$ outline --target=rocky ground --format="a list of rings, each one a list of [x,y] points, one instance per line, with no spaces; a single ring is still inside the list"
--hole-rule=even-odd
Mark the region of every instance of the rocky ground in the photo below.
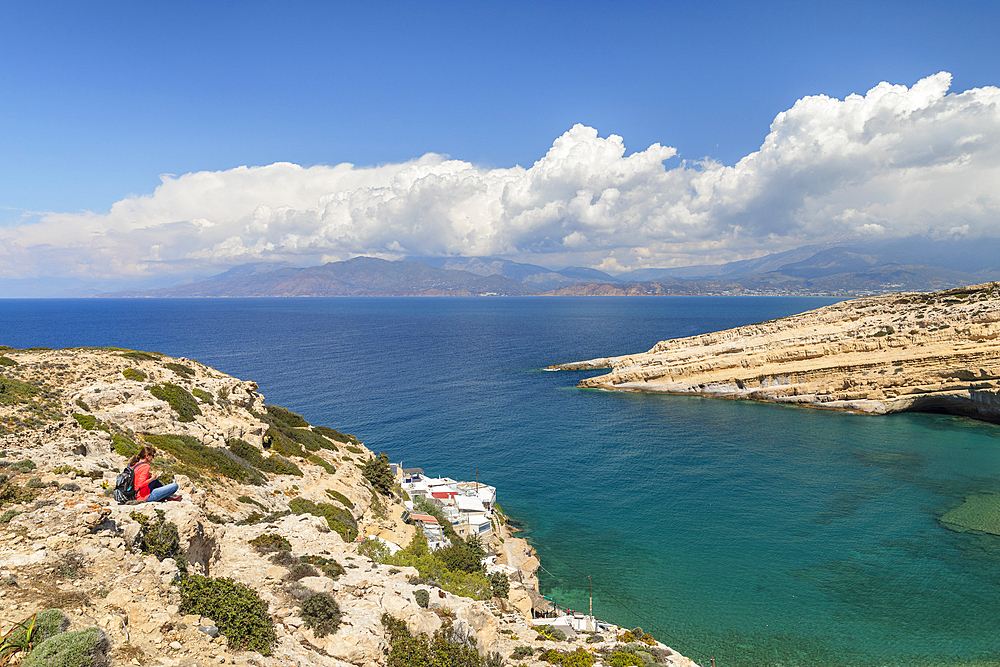
[[[698,395],[779,402],[875,414],[909,411],[943,411],[1000,423],[1000,284],[990,283],[938,292],[895,294],[850,300],[790,317],[692,337],[662,341],[646,353],[563,364],[552,368],[571,370],[609,368],[611,373],[583,380],[579,386],[611,390]]]
[[[430,634],[449,623],[452,636],[484,653],[496,652],[510,664],[548,664],[534,656],[514,662],[509,657],[517,646],[571,650],[581,646],[595,652],[614,643],[612,636],[598,643],[540,641],[524,617],[526,593],[512,588],[511,600],[478,601],[454,595],[418,580],[415,568],[386,566],[363,556],[347,524],[356,524],[357,532],[407,544],[415,529],[403,522],[400,496],[378,494],[358,467],[374,455],[352,436],[298,422],[295,415],[267,406],[255,383],[238,380],[191,360],[114,349],[20,350],[0,348],[0,563],[0,632],[44,609],[62,609],[69,617],[72,630],[100,627],[111,641],[110,664],[201,666],[220,664],[268,666],[307,665],[385,665],[389,646],[381,620],[384,612],[404,621],[410,632]],[[228,578],[252,588],[265,604],[277,638],[270,655],[236,649],[218,629],[216,619],[181,613],[178,586],[182,566],[191,574]],[[181,501],[119,505],[109,495],[128,454],[140,444],[167,435],[188,437],[160,450],[153,469],[167,471],[180,486]],[[334,596],[343,616],[337,632],[318,637],[299,612],[304,597],[321,591]],[[254,472],[260,479],[241,479],[250,468],[234,469],[220,453],[237,438],[266,460],[292,463],[297,473]],[[151,526],[161,521],[176,526],[177,559],[146,553]],[[533,574],[538,562],[519,539],[493,543],[501,561]],[[296,498],[325,504],[349,515],[334,531],[325,517],[287,512]],[[257,550],[249,542],[266,534],[286,539],[289,556]],[[660,644],[650,648],[663,664],[694,664]],[[428,607],[419,606],[415,592],[430,591]],[[311,571],[298,567],[304,557],[317,565]]]

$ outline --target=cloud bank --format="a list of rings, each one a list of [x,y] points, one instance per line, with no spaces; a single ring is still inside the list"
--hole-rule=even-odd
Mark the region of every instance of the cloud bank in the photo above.
[[[909,87],[882,83],[867,92],[841,100],[821,95],[805,97],[777,116],[760,148],[730,167],[711,160],[679,161],[673,148],[657,144],[628,155],[621,136],[600,137],[595,129],[578,124],[556,139],[547,153],[530,167],[487,169],[432,153],[409,162],[371,167],[348,165],[304,167],[286,163],[165,177],[152,194],[124,199],[103,214],[47,214],[27,224],[0,229],[0,278],[26,278],[58,275],[96,278],[135,277],[209,270],[261,259],[290,260],[304,265],[368,254],[391,259],[409,255],[495,255],[552,266],[586,265],[609,270],[719,262],[842,237],[955,236],[1000,236],[1000,89],[993,86],[950,94],[951,75],[942,71]]]

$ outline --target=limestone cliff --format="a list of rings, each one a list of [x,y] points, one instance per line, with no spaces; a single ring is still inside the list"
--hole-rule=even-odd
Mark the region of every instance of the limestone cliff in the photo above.
[[[413,634],[451,627],[451,637],[484,653],[510,654],[516,646],[547,646],[507,600],[480,601],[455,595],[421,579],[415,568],[384,565],[361,554],[355,536],[374,536],[405,545],[415,530],[401,519],[404,508],[398,494],[378,494],[360,469],[373,455],[359,440],[330,428],[310,426],[300,415],[267,404],[254,382],[239,380],[192,360],[120,349],[16,350],[0,346],[0,626],[3,630],[49,607],[67,611],[74,630],[99,626],[112,640],[111,664],[205,667],[210,664],[326,666],[385,665],[390,648],[382,614],[400,619]],[[238,649],[213,627],[214,619],[179,612],[178,572],[185,562],[190,573],[227,578],[253,589],[267,607],[268,624],[273,621],[277,638],[269,655]],[[159,450],[153,468],[172,474],[184,498],[177,502],[118,505],[109,493],[128,456],[146,442]],[[337,631],[319,637],[301,617],[301,601],[315,592],[332,594],[343,616]],[[176,527],[177,559],[147,552],[146,525],[162,520]],[[265,535],[284,542],[279,553],[253,547],[254,541]],[[670,665],[693,664],[662,647]],[[421,606],[417,593],[430,598]]]
[[[1000,423],[1000,283],[990,283],[931,293],[898,293],[846,301],[790,317],[697,336],[662,341],[645,353],[564,364],[552,368],[575,370],[610,368],[610,373],[580,381],[580,387],[639,392],[698,395],[788,403],[874,414],[908,411],[943,411]]]

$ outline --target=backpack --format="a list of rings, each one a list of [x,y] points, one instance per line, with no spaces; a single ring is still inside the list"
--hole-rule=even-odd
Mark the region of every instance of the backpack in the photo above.
[[[116,478],[116,484],[113,493],[114,499],[120,504],[124,504],[129,501],[135,500],[137,492],[134,483],[134,466],[127,466]]]

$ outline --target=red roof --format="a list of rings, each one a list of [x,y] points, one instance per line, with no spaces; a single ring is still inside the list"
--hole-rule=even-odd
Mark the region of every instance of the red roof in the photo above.
[[[451,491],[447,491],[443,492],[432,492],[432,498],[444,499],[453,497],[457,495],[457,492]]]
[[[421,522],[438,524],[437,519],[430,515],[421,513],[411,513],[410,517],[416,521],[421,521]]]

